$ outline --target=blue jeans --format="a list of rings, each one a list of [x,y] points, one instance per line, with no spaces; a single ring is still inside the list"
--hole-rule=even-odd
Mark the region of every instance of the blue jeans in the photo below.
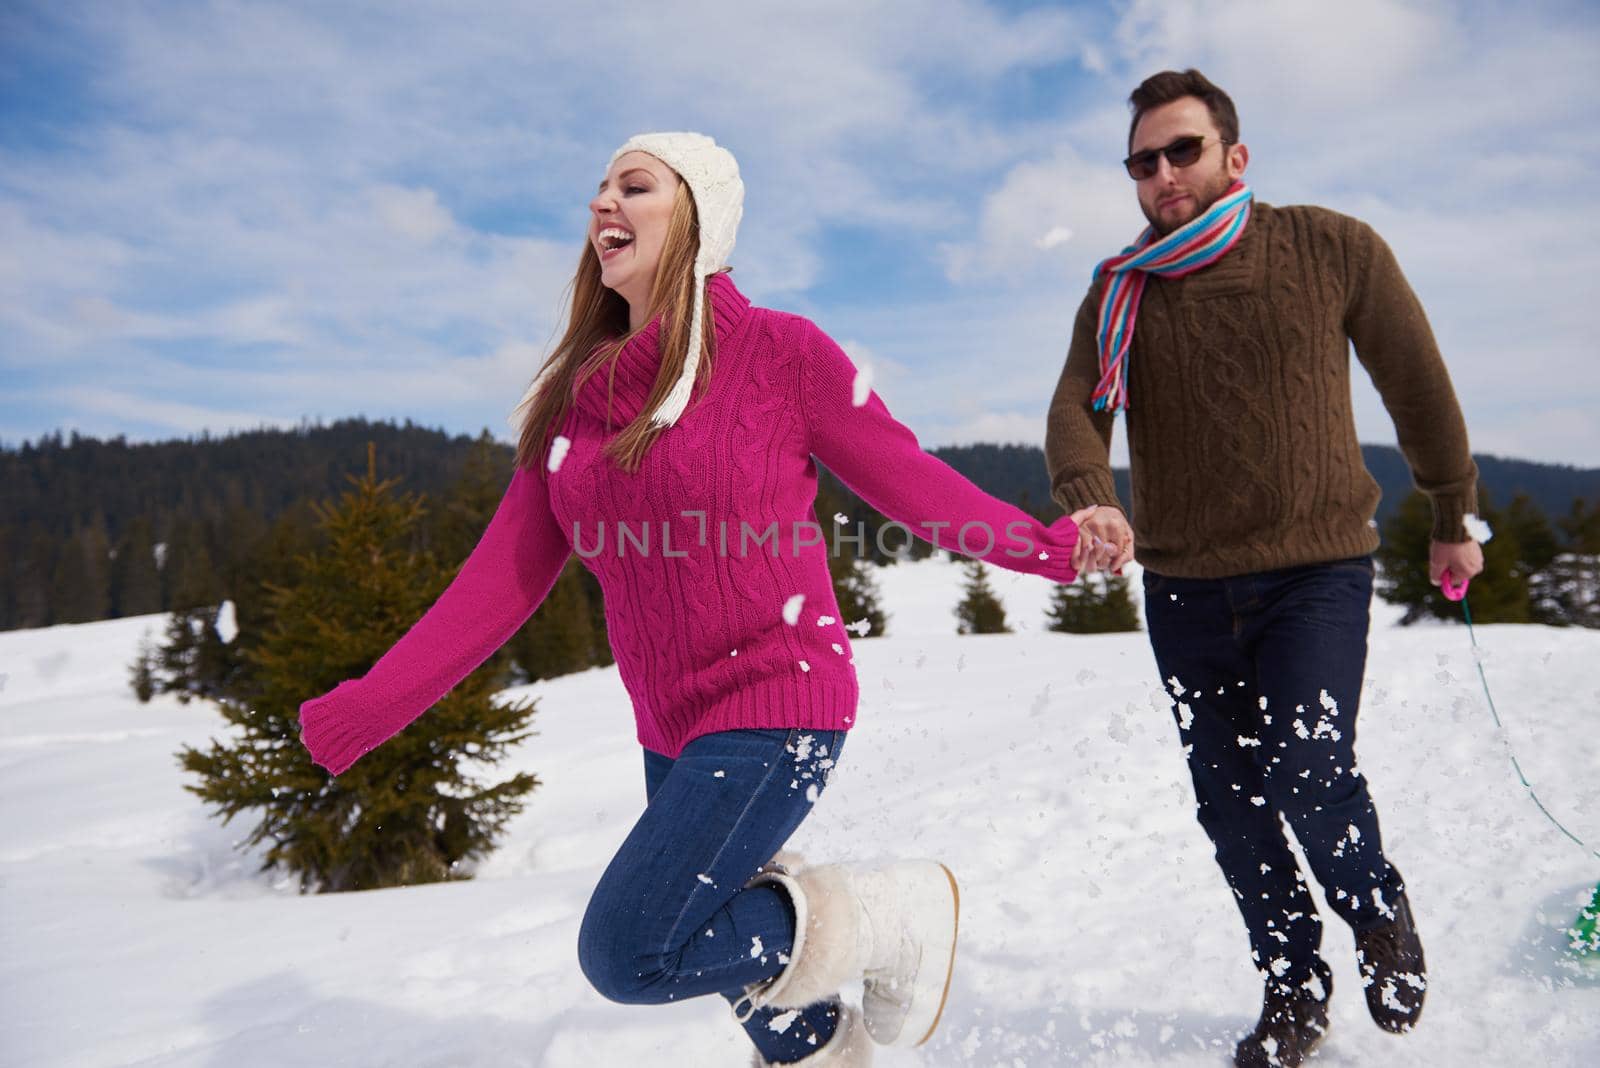
[[[646,809],[603,874],[589,902],[579,935],[579,963],[593,987],[612,1001],[653,1005],[716,992],[736,1002],[747,985],[774,977],[784,969],[793,946],[796,920],[788,895],[775,885],[746,886],[752,877],[779,850],[810,811],[843,747],[843,731],[783,729],[721,731],[694,739],[675,760],[645,749]],[[780,1032],[768,1026],[779,1013],[760,1009],[744,1022],[748,1034],[765,1059],[777,1062],[796,1061],[824,1045],[837,1023],[838,1003],[820,1003],[805,1010]]]
[[[1146,618],[1157,664],[1171,698],[1196,793],[1198,819],[1215,846],[1216,857],[1244,917],[1257,967],[1287,985],[1303,983],[1318,965],[1322,921],[1283,834],[1279,814],[1287,819],[1331,908],[1358,932],[1383,924],[1404,884],[1383,853],[1377,816],[1354,752],[1374,574],[1370,557],[1206,580],[1144,574]]]

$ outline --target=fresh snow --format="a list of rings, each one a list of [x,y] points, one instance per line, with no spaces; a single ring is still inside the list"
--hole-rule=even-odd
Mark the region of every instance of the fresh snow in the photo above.
[[[305,896],[234,848],[250,817],[224,827],[184,786],[173,752],[227,732],[215,710],[166,698],[139,706],[126,683],[141,637],[160,638],[163,616],[0,634],[0,999],[5,1015],[0,1064],[31,1066],[446,1066],[747,1065],[747,1046],[721,998],[651,1008],[610,1005],[585,984],[573,948],[589,892],[643,804],[642,770],[626,697],[613,667],[508,691],[537,699],[536,731],[504,768],[536,772],[544,783],[472,882],[353,894]],[[879,1050],[878,1066],[1220,1065],[1255,1017],[1260,991],[1239,919],[1199,827],[1167,696],[1142,635],[1064,636],[1045,632],[1048,581],[990,571],[1016,634],[957,637],[962,569],[940,558],[878,570],[890,630],[853,648],[862,687],[861,719],[794,847],[817,861],[895,854],[940,857],[958,874],[964,907],[955,983],[939,1033],[920,1051]],[[1381,813],[1387,846],[1409,881],[1430,964],[1428,1008],[1416,1033],[1392,1037],[1368,1020],[1348,932],[1329,914],[1324,946],[1335,973],[1333,1026],[1317,1065],[1592,1065],[1600,1062],[1600,970],[1564,964],[1560,937],[1600,878],[1600,866],[1544,819],[1517,780],[1484,703],[1463,627],[1394,628],[1398,611],[1378,602],[1358,746]],[[1515,754],[1545,803],[1581,838],[1600,845],[1599,632],[1484,625],[1484,665]]]

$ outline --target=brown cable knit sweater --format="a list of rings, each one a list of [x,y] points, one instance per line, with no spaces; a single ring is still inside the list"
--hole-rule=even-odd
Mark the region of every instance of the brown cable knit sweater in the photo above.
[[[1349,375],[1349,342],[1374,382],[1392,419],[1416,484],[1433,502],[1435,540],[1466,541],[1461,516],[1474,510],[1477,473],[1449,377],[1419,302],[1383,239],[1361,221],[1313,206],[1274,207],[1257,201],[1239,243],[1214,265],[1181,279],[1148,279],[1129,355],[1129,407],[1125,414],[1130,449],[1136,558],[1161,575],[1210,578],[1350,557],[1372,552],[1380,541],[1372,521],[1381,491],[1363,464],[1354,426]],[[1067,360],[1049,411],[1046,456],[1055,500],[1069,512],[1094,504],[1118,506],[1108,459],[1114,416],[1093,410],[1089,398],[1099,378],[1095,336],[1103,282],[1096,282],[1080,307]]]

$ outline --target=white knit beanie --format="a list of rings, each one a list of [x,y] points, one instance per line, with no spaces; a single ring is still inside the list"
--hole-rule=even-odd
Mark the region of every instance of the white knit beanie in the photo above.
[[[614,152],[611,163],[625,153],[637,151],[648,153],[670,166],[690,188],[698,213],[700,245],[694,268],[695,289],[689,333],[689,342],[681,376],[652,417],[654,424],[665,427],[675,424],[686,408],[694,385],[701,354],[701,337],[706,280],[727,265],[742,214],[744,188],[734,156],[708,136],[691,132],[660,132],[635,135]]]

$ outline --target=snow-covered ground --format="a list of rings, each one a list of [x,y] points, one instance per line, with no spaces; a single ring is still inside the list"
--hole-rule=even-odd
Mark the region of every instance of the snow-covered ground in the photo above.
[[[232,848],[244,827],[224,827],[188,792],[173,752],[223,729],[213,710],[163,699],[141,707],[127,690],[127,665],[157,617],[0,635],[0,1064],[22,1066],[615,1066],[745,1065],[744,1041],[719,998],[650,1009],[610,1005],[587,988],[575,961],[576,930],[592,884],[642,805],[641,767],[626,699],[613,669],[532,685],[538,730],[513,761],[544,780],[499,850],[471,882],[346,895],[301,896]],[[944,857],[963,882],[965,907],[955,989],[939,1034],[921,1051],[880,1051],[880,1065],[1219,1065],[1254,1019],[1260,994],[1239,920],[1200,831],[1174,730],[1143,635],[1070,637],[1044,631],[1045,582],[994,573],[1018,634],[956,637],[961,569],[941,560],[880,571],[891,636],[856,643],[864,708],[833,784],[794,843],[814,858],[865,858],[895,850]],[[1332,1032],[1318,1065],[1600,1065],[1600,970],[1563,964],[1559,936],[1600,878],[1600,864],[1548,824],[1516,779],[1485,707],[1463,627],[1393,628],[1394,610],[1378,602],[1359,746],[1392,854],[1407,873],[1432,967],[1428,1009],[1417,1033],[1391,1037],[1367,1020],[1347,931],[1331,921],[1325,947],[1337,974]],[[1490,682],[1515,751],[1546,804],[1586,841],[1600,845],[1600,632],[1500,626],[1480,629]]]

